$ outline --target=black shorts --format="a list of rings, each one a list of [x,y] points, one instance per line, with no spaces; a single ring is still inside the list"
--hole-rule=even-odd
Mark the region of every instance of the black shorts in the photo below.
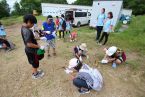
[[[39,60],[43,59],[44,57],[44,55],[38,55],[34,53],[32,53],[25,51],[26,55],[27,55],[28,61],[32,66],[34,68],[38,68],[39,66]]]

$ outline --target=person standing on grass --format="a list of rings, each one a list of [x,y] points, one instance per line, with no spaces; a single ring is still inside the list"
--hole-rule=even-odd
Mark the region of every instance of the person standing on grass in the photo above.
[[[35,38],[33,32],[29,29],[32,28],[37,22],[37,21],[36,17],[30,14],[27,14],[29,15],[25,15],[23,18],[23,21],[24,23],[21,28],[21,32],[22,38],[24,42],[25,46],[25,52],[27,56],[29,62],[32,66],[32,77],[33,79],[37,79],[42,77],[44,76],[44,72],[40,70],[38,70],[39,66],[39,60],[40,60],[44,57],[44,53],[42,56],[39,56],[37,53],[37,51],[41,49],[44,50],[44,46],[39,46]]]
[[[102,8],[101,12],[102,13],[98,15],[97,20],[97,24],[96,28],[97,32],[96,41],[99,42],[100,36],[103,29],[104,23],[105,18],[106,20],[105,9],[106,8]]]
[[[65,35],[66,25],[65,17],[62,13],[60,20],[59,18],[59,38],[61,39],[62,36],[61,36],[63,33],[63,39]]]
[[[56,18],[55,22],[56,28],[56,34],[59,28],[59,17],[57,15]]]
[[[56,34],[55,31],[55,23],[53,21],[53,17],[50,15],[48,15],[46,23],[45,21],[42,26],[43,26],[43,29],[42,29],[45,34],[46,32],[45,37],[47,39],[45,39],[48,45],[48,57],[50,57],[50,52],[49,54],[50,50],[50,47],[54,48],[53,49],[53,55],[55,56],[56,55],[55,46],[55,38],[54,34]],[[48,33],[47,34],[47,32],[48,32]]]
[[[113,21],[113,14],[114,13],[110,12],[108,13],[108,17],[105,21],[103,29],[103,32],[98,44],[101,45],[105,45],[107,43],[110,32],[114,31],[113,30],[113,24],[114,26]],[[101,44],[101,43],[104,38],[105,36],[105,40],[103,44]]]
[[[68,17],[67,19],[66,17],[66,34],[70,33],[68,34],[70,35],[72,27],[71,22]]]

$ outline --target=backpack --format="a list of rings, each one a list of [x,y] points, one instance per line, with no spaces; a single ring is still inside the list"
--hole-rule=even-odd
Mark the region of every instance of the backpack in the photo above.
[[[62,20],[63,20],[62,26],[63,30],[66,30],[66,22],[63,18]]]
[[[122,52],[122,58],[124,62],[125,62],[127,58],[126,59],[126,55],[125,52]]]

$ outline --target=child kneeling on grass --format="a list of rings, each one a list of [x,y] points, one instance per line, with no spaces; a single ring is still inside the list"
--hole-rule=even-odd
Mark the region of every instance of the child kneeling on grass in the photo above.
[[[126,55],[124,51],[120,49],[115,46],[113,46],[107,49],[107,48],[104,49],[105,53],[106,53],[104,59],[100,62],[104,64],[109,63],[113,63],[112,66],[114,68],[118,67],[116,66],[119,65],[126,61]]]
[[[82,61],[82,58],[86,57],[88,59],[89,58],[87,54],[87,52],[88,52],[86,43],[82,43],[81,45],[77,46],[74,47],[74,53],[75,57],[81,61]]]
[[[24,23],[21,28],[21,32],[22,38],[24,42],[25,46],[25,52],[27,56],[29,62],[32,66],[32,77],[33,79],[37,79],[42,77],[44,76],[44,72],[40,70],[38,70],[39,66],[39,60],[41,60],[44,56],[44,46],[39,46],[35,38],[33,32],[29,29],[32,28],[37,22],[37,21],[36,17],[30,14],[27,15],[26,14],[23,18],[23,21]]]
[[[78,41],[77,40],[77,36],[78,36],[76,31],[74,31],[70,33],[70,42]]]
[[[87,64],[83,63],[82,63],[76,58],[74,58],[69,61],[69,65],[67,69],[65,70],[67,74],[70,74],[72,78],[74,86],[76,86],[77,87],[80,94],[83,94],[90,93],[90,89],[91,91],[92,89],[98,91],[100,91],[102,89],[103,85],[103,78],[100,72],[96,69],[90,68]],[[75,70],[77,73],[76,75],[72,75],[72,74]]]
[[[43,23],[43,29],[42,29],[45,34],[44,36],[46,36],[41,38],[41,39],[47,42],[48,46],[48,57],[50,57],[50,52],[49,54],[50,48],[51,46],[53,49],[53,55],[56,56],[55,45],[55,40],[56,36],[55,29],[55,23],[53,22],[53,18],[50,14],[47,18],[47,21]]]

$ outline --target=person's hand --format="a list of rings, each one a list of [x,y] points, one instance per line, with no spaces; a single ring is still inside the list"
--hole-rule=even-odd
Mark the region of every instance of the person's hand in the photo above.
[[[43,50],[45,49],[45,46],[40,46],[40,49]]]
[[[83,61],[81,55],[79,58],[80,62],[82,62]]]
[[[87,56],[86,56],[88,60],[89,58],[88,54]]]
[[[48,34],[52,33],[49,31],[44,32],[47,34]]]
[[[105,48],[102,50],[106,52],[107,50],[107,48]]]

